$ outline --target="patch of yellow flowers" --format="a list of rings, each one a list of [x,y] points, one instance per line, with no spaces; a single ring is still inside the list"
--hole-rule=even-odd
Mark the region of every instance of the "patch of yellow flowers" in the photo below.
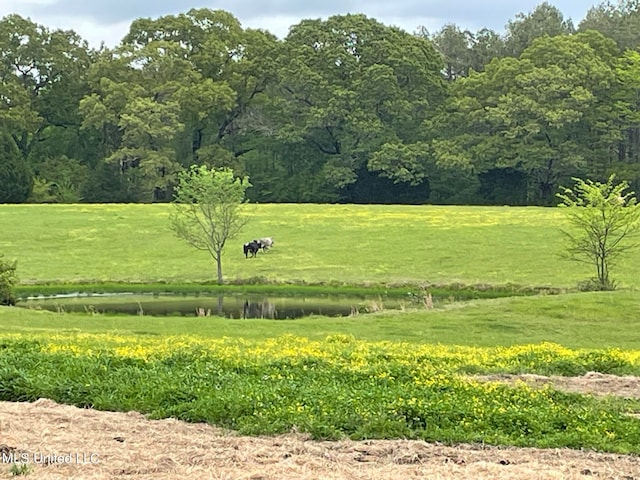
[[[506,347],[479,347],[432,344],[417,344],[398,342],[374,342],[360,341],[349,335],[331,335],[322,340],[315,340],[289,335],[257,341],[238,338],[203,338],[192,336],[178,336],[154,337],[101,334],[78,333],[48,336],[30,335],[18,335],[23,339],[40,340],[43,353],[63,353],[78,356],[89,356],[107,354],[149,361],[158,360],[180,354],[190,355],[195,359],[205,357],[240,365],[255,365],[278,362],[308,365],[312,368],[319,364],[347,370],[367,372],[376,377],[393,379],[393,372],[387,369],[390,364],[404,368],[411,367],[417,383],[432,383],[439,373],[451,372],[463,366],[466,371],[484,370],[507,371],[519,368],[535,370],[536,365],[552,362],[581,362],[593,353],[606,355],[607,359],[632,367],[640,367],[640,350],[607,349],[603,350],[571,349],[552,343],[531,344]],[[14,333],[0,338],[17,337]]]

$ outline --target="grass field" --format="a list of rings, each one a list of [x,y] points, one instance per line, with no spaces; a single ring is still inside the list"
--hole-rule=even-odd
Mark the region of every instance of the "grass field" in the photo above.
[[[44,397],[71,404],[109,410],[137,410],[155,417],[171,416],[191,421],[205,421],[251,434],[270,434],[298,430],[320,438],[412,438],[448,442],[482,442],[522,446],[590,448],[608,451],[640,453],[640,419],[627,415],[640,411],[639,401],[566,394],[552,389],[475,382],[469,375],[480,373],[523,373],[577,375],[587,372],[640,375],[640,284],[637,257],[628,257],[612,274],[623,288],[618,291],[497,298],[445,304],[431,311],[411,304],[403,311],[386,311],[343,318],[313,317],[287,321],[69,314],[0,307],[0,400],[31,400]],[[222,270],[229,281],[256,283],[263,278],[295,291],[305,284],[386,288],[395,284],[481,284],[570,289],[593,274],[587,266],[560,260],[562,215],[558,209],[408,206],[252,205],[253,221],[225,253]],[[167,205],[2,205],[0,253],[17,260],[22,285],[113,282],[175,285],[180,290],[190,283],[212,282],[214,269],[210,258],[176,239],[168,228]],[[240,248],[243,242],[259,236],[274,236],[276,247],[254,259],[245,259]]]
[[[562,239],[558,229],[565,223],[560,210],[552,208],[348,205],[258,205],[250,206],[252,219],[242,236],[230,243],[223,256],[223,272],[226,279],[233,281],[260,277],[276,281],[346,284],[424,282],[438,283],[501,284],[570,287],[594,275],[588,266],[560,259]],[[3,227],[0,252],[18,260],[18,272],[22,283],[97,282],[206,282],[214,279],[214,265],[208,254],[195,250],[174,236],[168,226],[168,205],[0,205],[0,223]],[[266,254],[246,261],[241,248],[243,242],[262,236],[274,236],[277,246]],[[624,287],[640,285],[636,259],[628,258],[613,271],[613,277]]]

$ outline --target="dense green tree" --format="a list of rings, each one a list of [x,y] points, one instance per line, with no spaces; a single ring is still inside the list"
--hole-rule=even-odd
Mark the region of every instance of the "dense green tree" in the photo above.
[[[619,116],[621,135],[619,141],[609,157],[609,172],[617,172],[624,178],[628,179],[634,190],[640,189],[640,53],[635,51],[627,50],[619,59],[617,70],[620,87],[614,96],[612,104]]]
[[[526,176],[528,188],[527,202],[549,204],[553,199],[558,182],[590,167],[597,156],[610,147],[616,135],[615,126],[616,113],[611,110],[611,92],[616,86],[614,45],[595,32],[571,36],[546,37],[537,40],[524,51],[520,59],[506,58],[492,61],[483,73],[476,73],[455,82],[449,106],[440,116],[441,137],[434,140],[433,144],[438,164],[450,168],[499,173],[499,169],[521,172]]]
[[[31,191],[33,182],[32,175],[26,162],[20,153],[12,137],[8,133],[0,132],[0,203],[21,203],[26,201]]]
[[[602,3],[589,11],[577,35],[558,9],[546,2],[510,22],[504,37],[487,28],[472,33],[449,23],[433,35],[425,31],[412,35],[362,15],[338,15],[325,20],[302,20],[282,42],[267,32],[243,28],[232,14],[220,10],[194,9],[182,14],[135,20],[123,41],[114,49],[89,50],[86,43],[72,31],[51,30],[14,14],[0,19],[0,128],[6,164],[1,166],[7,201],[169,201],[180,171],[195,164],[230,168],[239,176],[250,175],[253,185],[246,193],[252,201],[315,202],[552,203],[556,187],[574,175],[604,181],[615,171],[638,191],[640,184],[640,56],[636,50],[639,0]]]
[[[546,36],[554,37],[553,36],[570,34],[574,32],[574,27],[571,20],[565,20],[561,11],[556,7],[545,1],[537,6],[535,9],[527,14],[523,13],[517,14],[515,19],[508,22],[505,37],[505,53],[514,57],[519,57],[521,53],[537,39]]]
[[[491,29],[484,28],[473,34],[473,42],[469,56],[469,67],[475,71],[480,72],[484,70],[485,66],[489,64],[492,59],[504,57],[505,47],[503,37]]]
[[[29,199],[32,202],[65,203],[79,203],[82,199],[82,193],[85,188],[88,176],[88,167],[76,160],[61,155],[61,156],[49,158],[39,164],[36,171],[34,171],[35,179],[33,191]]]
[[[283,142],[273,139],[269,141],[263,141],[259,148],[249,152],[244,156],[247,171],[251,177],[252,188],[248,189],[247,196],[251,201],[264,202],[310,203],[316,202],[327,203],[339,201],[340,198],[322,174],[325,159],[323,154],[317,151],[312,145],[301,142]]]
[[[123,43],[141,51],[154,42],[167,42],[178,47],[179,54],[188,60],[192,67],[204,79],[197,87],[183,90],[181,96],[182,115],[181,120],[185,125],[182,150],[191,162],[233,167],[238,174],[244,166],[237,158],[254,148],[250,138],[271,130],[260,108],[262,95],[275,75],[275,65],[273,61],[278,43],[274,36],[262,30],[244,29],[233,15],[221,10],[193,9],[185,14],[162,17],[156,20],[141,19],[134,22]]]
[[[137,190],[140,200],[154,201],[172,186],[180,167],[176,158],[174,142],[175,136],[184,126],[180,121],[181,107],[178,99],[181,89],[191,87],[200,79],[187,62],[178,58],[169,45],[152,44],[139,53],[123,47],[108,60],[97,63],[91,75],[93,92],[81,101],[80,110],[84,120],[83,127],[101,132],[106,162],[118,166],[128,183]]]
[[[640,46],[640,1],[636,0],[618,0],[617,2],[605,1],[589,9],[584,18],[580,23],[578,27],[579,31],[596,30],[600,32],[604,35],[616,41],[621,50],[629,49],[634,50]]]
[[[323,179],[338,192],[358,180],[358,173],[363,164],[385,176],[402,181],[421,181],[403,174],[402,162],[411,162],[422,146],[417,144],[422,119],[429,117],[437,104],[443,100],[444,88],[441,75],[442,65],[440,57],[429,41],[382,24],[363,15],[332,16],[327,20],[304,20],[290,29],[279,58],[279,121],[278,138],[287,143],[306,143],[324,158]],[[399,155],[393,162],[370,162],[383,148]]]
[[[439,31],[429,37],[442,57],[444,62],[444,73],[445,77],[449,82],[457,78],[467,76],[471,65],[471,47],[474,43],[473,38],[473,34],[467,30],[462,30],[454,24],[447,24]]]
[[[240,173],[244,168],[238,157],[254,147],[246,139],[260,129],[261,114],[254,106],[273,73],[273,62],[269,61],[270,53],[277,43],[274,37],[262,31],[244,30],[229,12],[194,9],[185,14],[162,17],[156,20],[142,19],[134,21],[129,33],[115,51],[106,53],[96,65],[91,77],[93,93],[82,100],[81,109],[85,128],[92,128],[102,135],[106,161],[119,165],[128,182],[140,186],[144,191],[141,198],[156,200],[166,197],[176,180],[176,172],[193,163],[232,167]]]
[[[483,71],[485,67],[492,59],[504,56],[505,47],[504,40],[499,34],[492,30],[484,28],[475,33],[468,30],[461,30],[456,24],[448,24],[431,36],[425,30],[420,34],[432,41],[441,55],[445,66],[443,72],[446,79],[450,81],[460,77],[468,76],[470,70]]]
[[[84,73],[92,61],[92,55],[86,43],[74,31],[50,30],[18,15],[8,15],[0,20],[0,88],[3,93],[0,108],[0,118],[5,132],[9,132],[24,159],[33,162],[41,160],[31,158],[34,146],[48,138],[52,127],[75,128],[79,125],[78,102],[85,92]]]

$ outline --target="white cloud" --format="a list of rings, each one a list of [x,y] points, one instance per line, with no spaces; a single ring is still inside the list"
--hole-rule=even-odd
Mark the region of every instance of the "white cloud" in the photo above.
[[[54,5],[57,0],[3,0],[0,3],[0,16],[4,17],[9,14],[16,13],[20,14],[22,16],[30,16],[37,12],[38,7],[50,5]]]
[[[175,14],[188,11],[191,7],[229,10],[246,27],[266,29],[282,39],[286,36],[291,26],[298,24],[304,18],[324,18],[349,12],[362,13],[387,25],[394,25],[412,33],[420,26],[426,27],[429,32],[435,32],[448,23],[454,23],[462,28],[474,31],[487,27],[501,32],[508,21],[519,12],[527,13],[535,8],[542,0],[487,0],[483,3],[476,0],[394,0],[326,0],[322,2],[290,0],[177,0],[69,0],[0,0],[0,17],[13,13],[17,13],[51,29],[72,29],[88,41],[92,47],[98,47],[103,40],[107,46],[115,46],[128,31],[133,20],[137,18]],[[572,17],[576,25],[592,4],[591,0],[550,0],[568,17]]]
[[[131,21],[128,20],[108,25],[104,24],[100,25],[91,20],[79,18],[70,19],[69,17],[50,17],[47,22],[42,22],[50,28],[58,28],[66,30],[73,30],[89,43],[89,47],[99,48],[103,41],[107,47],[115,47],[120,41],[129,31]]]
[[[243,28],[262,29],[267,30],[281,39],[285,38],[289,31],[290,27],[300,22],[301,18],[293,16],[274,15],[272,16],[259,16],[253,17],[245,21],[240,20]]]

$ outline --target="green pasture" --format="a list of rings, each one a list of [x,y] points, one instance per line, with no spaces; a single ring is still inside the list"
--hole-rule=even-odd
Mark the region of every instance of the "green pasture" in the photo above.
[[[585,448],[640,454],[640,420],[628,415],[640,411],[640,401],[562,393],[555,390],[477,382],[472,376],[479,373],[522,373],[577,375],[587,372],[640,375],[640,297],[637,256],[627,257],[612,273],[622,288],[614,292],[568,293],[438,302],[429,310],[409,295],[405,309],[388,311],[380,301],[377,313],[338,318],[315,316],[292,320],[227,319],[216,317],[159,317],[80,313],[57,313],[0,306],[0,400],[30,401],[44,396],[64,403],[117,411],[137,410],[151,416],[208,422],[248,434],[271,434],[298,430],[320,438],[414,438],[445,442],[482,442],[506,445]],[[558,208],[332,205],[250,205],[252,219],[242,237],[230,243],[223,260],[223,272],[233,292],[274,289],[278,293],[339,289],[352,294],[367,289],[376,294],[425,294],[420,285],[464,285],[502,286],[502,294],[570,290],[593,274],[588,266],[561,259],[564,218]],[[168,230],[168,205],[0,205],[0,253],[17,260],[22,289],[52,293],[83,288],[91,290],[145,289],[186,291],[213,289],[214,265],[209,256],[186,245]],[[252,260],[243,258],[242,242],[261,236],[274,236],[276,247]]]
[[[223,270],[226,281],[243,282],[258,278],[279,282],[341,284],[390,284],[415,283],[514,284],[532,286],[575,287],[578,282],[594,275],[589,266],[561,259],[562,239],[559,229],[565,222],[560,209],[529,207],[402,206],[369,205],[256,204],[247,207],[252,219],[241,237],[230,242],[224,253]],[[169,206],[165,204],[80,205],[0,205],[0,220],[3,230],[0,240],[0,252],[18,260],[18,273],[22,283],[166,282],[171,283],[210,282],[215,278],[213,262],[207,253],[195,250],[172,234],[168,221]],[[253,259],[244,259],[241,243],[260,236],[273,236],[276,242],[274,249]],[[626,258],[612,273],[621,286],[638,286],[637,256]]]

